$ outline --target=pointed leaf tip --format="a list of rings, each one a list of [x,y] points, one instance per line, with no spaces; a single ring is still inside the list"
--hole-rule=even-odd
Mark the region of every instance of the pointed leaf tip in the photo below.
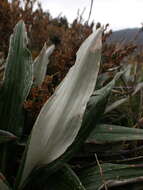
[[[37,119],[33,128],[25,160],[25,164],[22,176],[21,184],[27,176],[28,176],[32,169],[40,164],[47,164],[53,161],[63,154],[67,149],[73,142],[79,131],[88,100],[92,94],[96,83],[97,77],[99,70],[101,55],[101,49],[102,41],[101,39],[102,35],[102,31],[101,29],[91,34],[83,43],[77,53],[77,57],[75,65],[71,68],[69,72],[63,81],[57,89],[53,95],[44,106],[41,111]]]
[[[37,86],[41,85],[44,80],[45,76],[46,76],[47,66],[49,63],[49,58],[53,51],[54,51],[55,47],[55,45],[51,45],[51,46],[47,48],[47,47],[46,43],[45,43],[38,57],[35,59],[34,64],[34,85]]]

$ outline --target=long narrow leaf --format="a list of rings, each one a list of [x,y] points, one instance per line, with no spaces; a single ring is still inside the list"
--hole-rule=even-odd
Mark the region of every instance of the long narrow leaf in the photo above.
[[[126,97],[116,101],[110,105],[107,106],[105,110],[105,114],[106,114],[117,108],[129,100],[130,96],[128,96]],[[139,83],[136,85],[134,90],[132,94],[131,95],[131,96],[135,96],[139,91],[143,89],[143,82],[142,82],[140,83]]]
[[[101,29],[91,34],[82,45],[77,54],[76,64],[72,67],[64,80],[49,100],[44,106],[39,115],[32,131],[31,137],[27,153],[24,169],[22,176],[22,181],[27,177],[33,168],[41,164],[47,164],[53,161],[62,155],[73,142],[77,135],[81,126],[83,115],[85,111],[87,103],[94,89],[96,82],[100,64],[101,52],[101,39],[102,31]]]
[[[106,114],[110,112],[118,107],[124,103],[129,99],[127,96],[126,98],[122,98],[122,99],[116,101],[110,105],[106,107],[108,108],[105,109],[105,114]]]
[[[41,189],[41,185],[42,187],[42,189],[55,190],[85,190],[85,189],[78,177],[75,173],[68,165],[65,165],[61,168],[63,169],[58,170],[57,172],[50,176],[47,175],[48,171],[44,167],[43,170],[41,177],[36,180],[32,181],[24,188],[24,190],[31,189],[37,190]]]
[[[37,85],[41,85],[44,80],[46,74],[47,66],[49,62],[49,57],[52,53],[55,48],[55,45],[51,45],[48,49],[46,44],[45,42],[43,49],[41,51],[39,56],[35,59],[34,64],[34,83],[37,87]]]
[[[138,177],[143,177],[143,166],[141,165],[129,165],[111,164],[104,164],[100,165],[101,168],[97,167],[99,166],[94,166],[84,170],[82,170],[79,176],[80,179],[87,190],[97,190],[104,186],[106,184],[107,188],[108,187],[112,181],[112,184],[116,182],[120,182],[120,184],[124,184],[125,180],[127,180],[126,182],[130,183],[135,179]],[[131,180],[132,178],[132,181]]]
[[[110,83],[101,89],[96,91],[90,98],[89,102],[88,102],[86,110],[84,114],[82,124],[78,133],[73,143],[68,148],[59,158],[48,164],[46,165],[48,166],[43,165],[42,167],[35,169],[27,179],[24,184],[24,185],[30,183],[30,181],[34,181],[35,180],[41,176],[43,172],[43,168],[45,168],[46,166],[47,172],[47,177],[51,175],[52,173],[56,171],[63,166],[63,164],[69,160],[73,155],[74,154],[78,151],[80,147],[85,141],[90,133],[95,127],[96,125],[102,117],[102,116],[104,113],[105,107],[112,88],[113,88],[117,79],[121,76],[122,72],[119,72],[115,77]]]
[[[6,63],[6,67],[4,77],[4,82],[3,86],[0,90],[0,128],[11,132],[18,136],[21,135],[22,128],[23,122],[23,103],[27,96],[31,87],[33,78],[32,67],[32,58],[31,54],[27,48],[27,35],[25,27],[23,21],[20,21],[16,26],[14,30],[14,32],[10,39],[10,44],[8,56]]]
[[[16,140],[18,138],[16,136],[9,132],[2,130],[0,130],[0,144],[3,143],[13,140]]]
[[[96,142],[105,143],[110,142],[125,141],[142,140],[143,138],[143,129],[139,129],[126,127],[116,125],[102,124],[97,126],[96,127],[96,128],[90,135],[88,139],[88,142]]]

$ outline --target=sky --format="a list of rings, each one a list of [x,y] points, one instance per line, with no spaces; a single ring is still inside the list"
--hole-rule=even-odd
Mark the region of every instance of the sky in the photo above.
[[[127,28],[137,27],[141,27],[141,23],[143,22],[143,0],[94,0],[90,21],[94,20],[95,23],[100,22],[103,24],[105,24],[109,23],[111,29],[115,30]],[[85,8],[85,10],[83,16],[84,20],[87,20],[89,14],[90,8],[90,4],[91,0],[38,0],[41,2],[43,10],[49,10],[52,16],[56,17],[61,14],[62,16],[66,16],[68,18],[69,22],[73,22],[71,21],[76,18],[79,9],[80,13],[80,15]]]

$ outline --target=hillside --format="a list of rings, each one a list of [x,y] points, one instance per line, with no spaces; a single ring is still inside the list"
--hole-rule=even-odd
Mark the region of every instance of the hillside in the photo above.
[[[126,44],[126,43],[130,42],[134,42],[137,45],[142,46],[143,44],[143,32],[139,29],[141,28],[133,28],[131,29],[125,29],[113,32],[113,34],[109,37],[108,42],[116,42],[114,43],[118,42],[117,43],[121,42]]]

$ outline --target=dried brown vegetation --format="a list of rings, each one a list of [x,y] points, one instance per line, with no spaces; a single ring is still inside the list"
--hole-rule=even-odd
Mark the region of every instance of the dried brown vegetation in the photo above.
[[[93,27],[93,23],[89,25],[87,22],[83,23],[79,17],[75,19],[70,25],[65,17],[52,18],[49,12],[44,12],[40,3],[35,11],[34,6],[37,2],[36,0],[23,0],[23,7],[20,0],[13,0],[11,3],[5,0],[1,0],[0,3],[0,50],[4,55],[6,57],[8,51],[9,39],[14,27],[18,20],[23,19],[26,24],[27,29],[29,38],[29,47],[31,50],[34,59],[38,55],[43,46],[45,41],[49,45],[55,42],[56,48],[50,59],[50,63],[47,70],[47,76],[42,86],[36,88],[32,88],[29,96],[27,101],[25,102],[24,106],[28,113],[28,117],[34,121],[36,118],[41,108],[45,102],[52,94],[57,86],[65,76],[69,69],[75,62],[76,57],[76,53],[78,49],[81,44],[89,35],[92,31]],[[105,25],[105,30],[103,36],[103,62],[101,70],[102,73],[106,72],[110,67],[119,66],[123,59],[127,56],[133,52],[136,47],[132,44],[124,46],[117,46],[117,44],[106,44],[106,40],[112,33],[112,31],[106,32],[109,25]],[[98,23],[96,27],[100,27],[100,23]]]

